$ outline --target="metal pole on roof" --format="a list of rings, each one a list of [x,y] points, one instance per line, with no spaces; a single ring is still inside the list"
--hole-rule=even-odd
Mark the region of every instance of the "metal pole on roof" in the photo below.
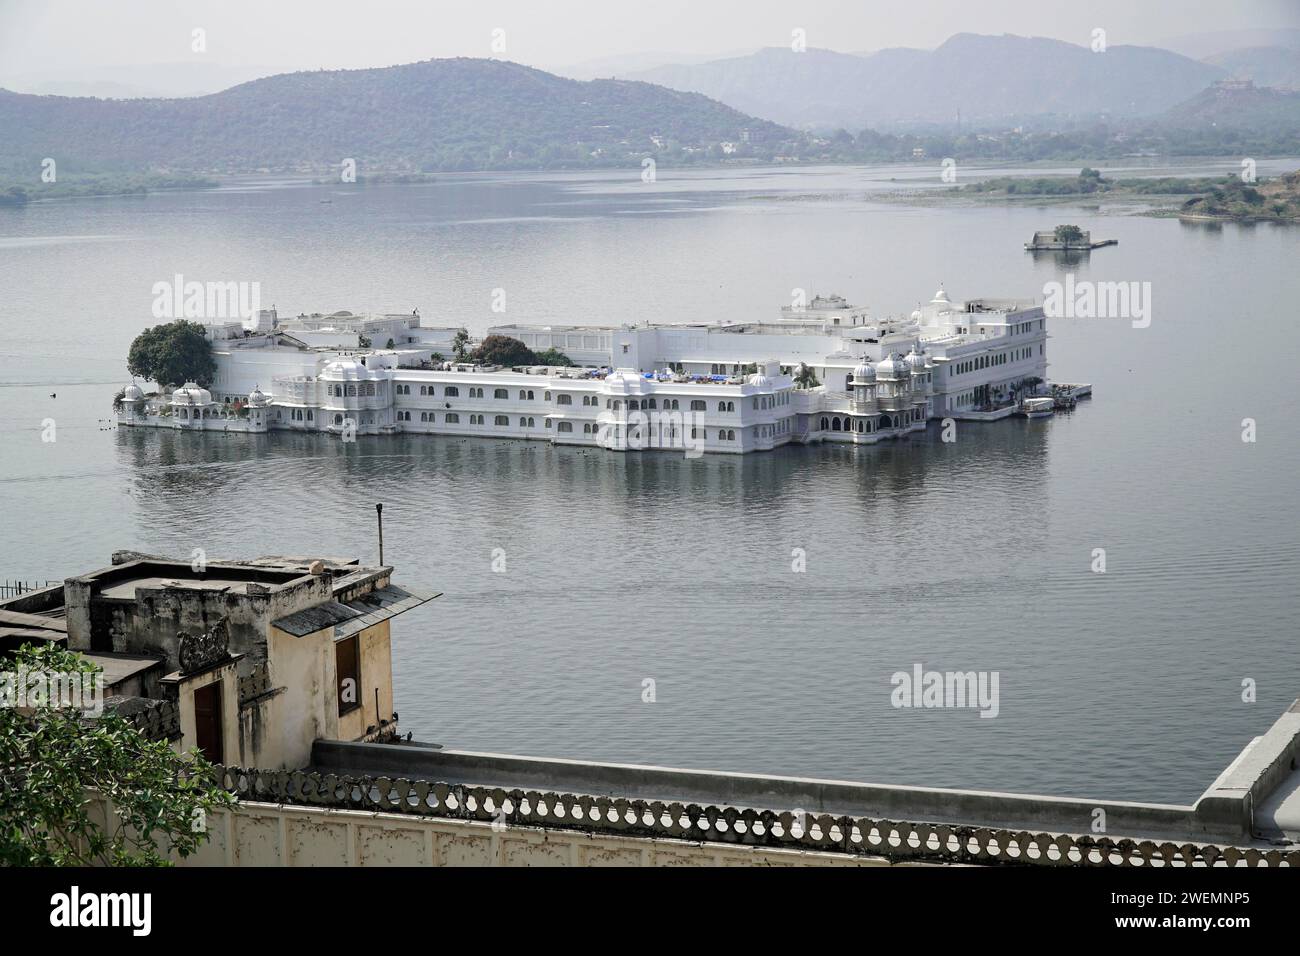
[[[382,511],[383,507],[382,503],[377,503],[376,508],[378,523],[379,560],[380,566],[384,565],[383,553]]]

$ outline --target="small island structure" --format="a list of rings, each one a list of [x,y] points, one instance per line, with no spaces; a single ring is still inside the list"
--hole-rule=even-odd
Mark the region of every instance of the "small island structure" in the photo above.
[[[1056,226],[1052,231],[1036,231],[1030,242],[1025,243],[1025,249],[1030,252],[1047,251],[1090,251],[1097,248],[1118,244],[1118,240],[1110,239],[1093,242],[1089,231],[1080,229],[1077,225],[1064,224]]]

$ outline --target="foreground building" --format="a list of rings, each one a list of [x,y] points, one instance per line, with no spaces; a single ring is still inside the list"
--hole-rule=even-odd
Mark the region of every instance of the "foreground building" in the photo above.
[[[196,748],[224,766],[223,783],[240,801],[206,821],[211,840],[186,863],[204,865],[774,865],[1010,864],[1054,866],[1300,866],[1300,700],[1253,740],[1193,805],[1173,805],[870,784],[474,752],[398,740],[392,699],[390,619],[434,597],[395,586],[391,568],[323,558],[266,558],[198,564],[120,552],[110,567],[68,579],[63,584],[0,601],[0,639],[63,643],[102,667],[111,686],[110,708],[132,718],[144,732],[184,750]],[[93,813],[109,815],[92,794]]]
[[[455,330],[420,327],[419,316],[302,316],[282,323],[274,312],[260,313],[248,328],[237,323],[208,327],[218,368],[211,390],[189,383],[166,396],[147,396],[134,384],[122,392],[119,425],[250,432],[293,430],[339,435],[413,433],[528,439],[620,450],[683,448],[700,452],[741,453],[821,440],[865,445],[922,430],[929,419],[1003,417],[1045,386],[1047,325],[1042,307],[1030,301],[980,299],[953,303],[942,289],[909,316],[875,320],[840,297],[814,298],[806,309],[785,308],[773,321],[701,325],[555,326],[506,325],[488,331],[517,339],[538,353],[555,348],[576,363],[577,367],[485,367],[441,360],[451,351]]]
[[[390,567],[364,567],[353,561],[275,557],[233,562],[184,562],[119,551],[109,566],[0,603],[0,631],[20,630],[9,641],[51,642],[79,652],[104,671],[108,707],[169,738],[179,750],[199,749],[211,762],[289,770],[308,765],[314,740],[364,741],[392,738],[398,731],[393,706],[389,619],[437,596],[393,584]]]

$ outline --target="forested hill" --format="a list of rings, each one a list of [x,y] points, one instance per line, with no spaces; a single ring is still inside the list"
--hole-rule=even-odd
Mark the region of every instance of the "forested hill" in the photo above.
[[[699,94],[679,92],[642,82],[611,80],[575,81],[506,61],[457,58],[375,69],[291,73],[252,81],[213,95],[186,99],[111,100],[27,95],[0,90],[0,170],[37,169],[45,156],[55,158],[63,170],[88,171],[160,169],[199,172],[323,170],[354,158],[363,176],[367,165],[414,171],[631,164],[652,153],[669,160],[722,156],[722,143],[739,144],[743,135],[755,144],[729,148],[764,159],[795,134],[775,124],[751,117]]]

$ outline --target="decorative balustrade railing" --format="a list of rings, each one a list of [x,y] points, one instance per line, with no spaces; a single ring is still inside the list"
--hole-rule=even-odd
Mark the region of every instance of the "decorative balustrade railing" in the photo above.
[[[1037,832],[959,825],[919,823],[837,815],[767,810],[464,785],[399,778],[354,776],[301,771],[262,771],[225,767],[222,785],[242,800],[375,812],[400,813],[519,826],[574,830],[604,834],[872,856],[899,862],[1107,867],[1300,866],[1300,850],[1267,849]]]

